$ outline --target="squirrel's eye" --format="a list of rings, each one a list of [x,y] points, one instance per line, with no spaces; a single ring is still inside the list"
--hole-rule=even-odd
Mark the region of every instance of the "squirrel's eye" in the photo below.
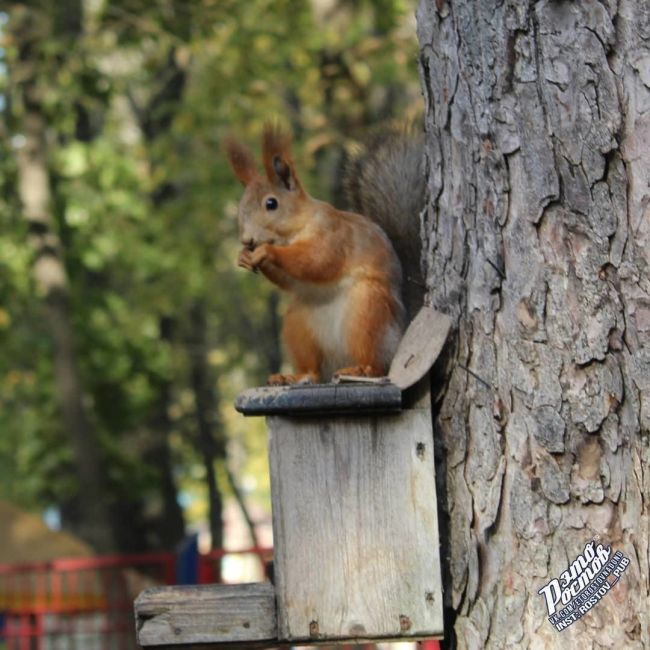
[[[271,211],[272,210],[276,210],[278,206],[278,202],[276,198],[272,197],[270,197],[266,199],[265,204],[266,209]]]

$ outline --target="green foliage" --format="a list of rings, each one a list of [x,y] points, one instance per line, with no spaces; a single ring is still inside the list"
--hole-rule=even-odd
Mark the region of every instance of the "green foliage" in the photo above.
[[[265,450],[260,423],[243,425],[229,405],[238,390],[264,380],[274,336],[271,286],[260,277],[237,269],[236,201],[241,193],[220,151],[220,140],[233,132],[256,148],[264,122],[277,117],[290,125],[296,134],[296,155],[308,187],[321,198],[330,198],[337,179],[330,166],[339,162],[345,146],[375,122],[406,115],[418,99],[412,7],[406,0],[311,2],[304,0],[158,0],[108,0],[87,3],[80,25],[66,24],[63,12],[80,3],[60,2],[12,6],[8,20],[28,10],[34,23],[35,66],[27,72],[18,60],[18,45],[3,31],[6,69],[0,66],[1,111],[12,109],[11,131],[0,132],[0,387],[0,495],[35,507],[62,500],[77,488],[56,402],[50,338],[31,276],[31,254],[16,192],[16,170],[12,148],[20,145],[22,122],[19,74],[33,74],[47,116],[54,213],[69,279],[77,349],[94,425],[100,433],[114,498],[155,499],[157,468],[142,466],[147,435],[157,435],[152,420],[161,385],[171,384],[170,412],[177,477],[185,489],[195,489],[202,476],[193,446],[195,404],[189,387],[188,312],[197,299],[207,305],[209,336],[207,354],[220,407],[221,438],[236,440],[238,472],[251,475],[263,471]],[[173,319],[173,336],[161,338],[160,321]],[[268,480],[260,479],[256,498],[263,498]]]

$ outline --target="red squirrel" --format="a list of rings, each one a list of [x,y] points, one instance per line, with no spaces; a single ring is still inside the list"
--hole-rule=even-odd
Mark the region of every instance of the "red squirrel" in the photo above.
[[[224,146],[230,164],[237,178],[245,187],[238,211],[240,241],[243,246],[238,258],[239,267],[259,272],[291,297],[283,325],[283,338],[295,370],[295,374],[272,374],[267,381],[272,385],[318,382],[342,375],[372,377],[385,376],[400,339],[405,322],[405,310],[402,299],[402,266],[391,240],[375,220],[381,220],[385,228],[399,233],[394,238],[413,250],[401,250],[405,256],[412,257],[417,247],[411,240],[419,237],[416,203],[422,205],[423,178],[421,141],[393,133],[380,137],[367,150],[370,155],[356,157],[348,167],[348,190],[361,210],[366,202],[372,214],[365,215],[339,210],[327,203],[313,198],[306,192],[297,174],[291,153],[291,136],[278,127],[269,125],[264,130],[262,144],[264,174],[260,173],[250,150],[233,138],[226,139]],[[395,197],[410,190],[413,196],[395,206]],[[413,191],[413,177],[419,175],[422,181]],[[403,214],[404,209],[416,214]]]

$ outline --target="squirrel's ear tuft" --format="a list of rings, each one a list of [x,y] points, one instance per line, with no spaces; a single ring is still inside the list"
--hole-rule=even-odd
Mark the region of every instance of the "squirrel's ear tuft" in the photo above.
[[[223,147],[230,165],[239,181],[244,185],[248,185],[258,174],[258,172],[254,157],[250,150],[239,141],[231,137],[226,137],[223,142]]]
[[[262,144],[263,161],[267,176],[270,182],[283,187],[288,190],[301,190],[301,185],[296,175],[291,153],[291,135],[276,124],[267,124],[264,129]]]

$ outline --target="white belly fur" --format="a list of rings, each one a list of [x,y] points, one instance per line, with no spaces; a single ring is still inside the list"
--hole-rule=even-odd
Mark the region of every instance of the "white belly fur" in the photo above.
[[[335,292],[329,301],[309,304],[308,321],[315,338],[323,352],[324,362],[321,374],[328,378],[339,368],[351,365],[353,362],[348,350],[345,322],[346,322],[349,303],[348,299],[349,293],[344,287]]]

